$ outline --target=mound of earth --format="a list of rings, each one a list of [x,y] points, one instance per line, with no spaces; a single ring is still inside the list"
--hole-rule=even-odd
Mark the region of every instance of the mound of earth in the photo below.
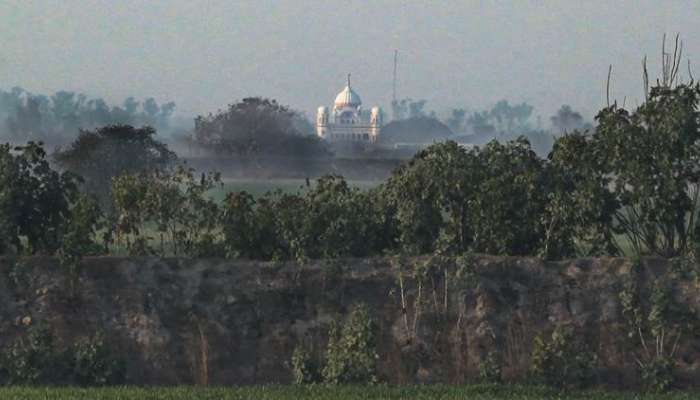
[[[398,143],[427,143],[445,140],[454,133],[447,126],[435,118],[422,116],[402,120],[392,121],[383,127],[379,139],[380,144],[390,145]]]

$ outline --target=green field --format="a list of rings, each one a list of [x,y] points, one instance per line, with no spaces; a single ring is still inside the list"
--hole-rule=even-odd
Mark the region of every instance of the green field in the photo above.
[[[268,192],[279,190],[288,193],[292,193],[305,190],[306,186],[306,180],[302,179],[231,179],[223,181],[223,187],[212,191],[211,194],[213,198],[220,201],[224,199],[227,193],[237,191],[246,191],[255,197],[259,197]],[[381,181],[349,180],[348,183],[352,186],[361,189],[368,189],[379,185]],[[309,180],[312,185],[314,180]]]
[[[626,400],[681,400],[699,399],[700,392],[680,392],[664,394],[638,394],[630,392],[607,392],[601,391],[562,393],[546,388],[532,387],[476,385],[468,386],[446,386],[442,385],[393,387],[377,385],[369,386],[269,386],[218,388],[179,387],[171,388],[108,388],[90,389],[68,388],[0,388],[0,400],[40,400],[48,399],[63,400],[75,399],[94,400],[112,399],[127,400],[222,400],[245,399],[268,400],[324,399],[341,400],[360,399],[364,400],[385,399],[445,399],[514,400],[567,399]]]

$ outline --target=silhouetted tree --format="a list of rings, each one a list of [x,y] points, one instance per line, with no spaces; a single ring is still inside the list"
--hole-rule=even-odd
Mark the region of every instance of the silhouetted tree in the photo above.
[[[483,112],[475,112],[470,116],[466,119],[466,125],[470,127],[473,133],[473,134],[483,136],[490,136],[495,134],[496,128],[491,124],[489,114],[486,110]]]
[[[526,103],[511,106],[506,100],[501,100],[494,106],[490,112],[490,117],[501,135],[512,134],[523,134],[525,130],[529,130],[528,121],[532,114],[534,108],[530,105]]]
[[[570,105],[562,105],[555,115],[551,117],[551,121],[555,134],[561,134],[584,128],[584,120],[581,114],[571,109]]]
[[[112,125],[93,130],[82,130],[77,138],[67,150],[58,150],[55,155],[55,159],[61,167],[83,177],[84,181],[84,189],[104,200],[110,193],[111,182],[113,178],[125,173],[133,173],[145,170],[168,167],[176,158],[175,154],[168,149],[167,145],[155,139],[156,131],[151,127],[137,128],[126,125]]]
[[[7,118],[6,123],[11,138],[17,141],[27,141],[44,139],[46,135],[42,127],[42,118],[40,110],[40,104],[38,100],[32,97],[28,97],[27,99],[16,104],[14,114]]]
[[[244,99],[240,102],[229,106],[228,110],[205,116],[200,116],[195,119],[195,141],[201,146],[218,153],[245,155],[282,155],[319,156],[327,155],[328,151],[325,144],[316,137],[303,134],[300,129],[306,129],[300,121],[303,117],[295,111],[279,104],[275,100],[253,97]]]
[[[446,122],[447,126],[455,133],[463,133],[465,129],[465,124],[466,110],[461,108],[457,109],[452,109],[451,113]]]
[[[415,101],[410,98],[404,98],[404,99],[392,101],[392,120],[402,120],[408,118],[414,118],[426,116],[425,107],[427,100],[421,99]]]

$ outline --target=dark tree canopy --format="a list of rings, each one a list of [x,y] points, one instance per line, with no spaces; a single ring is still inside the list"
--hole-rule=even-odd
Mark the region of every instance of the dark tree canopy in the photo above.
[[[0,145],[0,253],[51,253],[60,246],[62,233],[69,219],[71,203],[77,198],[77,177],[68,172],[60,173],[50,168],[46,155],[41,143],[30,142],[26,145],[13,148],[8,144]]]
[[[67,150],[58,150],[55,155],[55,159],[61,167],[83,177],[85,190],[102,198],[109,194],[112,178],[125,173],[132,173],[147,170],[166,167],[176,160],[176,155],[168,149],[167,145],[155,139],[156,131],[150,127],[137,128],[126,125],[113,125],[93,130],[82,130],[77,138]]]
[[[307,156],[321,156],[329,154],[326,146],[317,138],[309,134],[310,124],[297,112],[279,104],[274,100],[257,97],[250,97],[229,106],[227,110],[204,116],[200,116],[195,119],[195,140],[199,145],[216,153],[244,155]]]

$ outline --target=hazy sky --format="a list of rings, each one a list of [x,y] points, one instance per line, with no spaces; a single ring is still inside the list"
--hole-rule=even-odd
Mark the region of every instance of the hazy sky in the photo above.
[[[428,108],[443,112],[452,107],[485,108],[502,98],[533,103],[545,122],[557,107],[565,102],[589,116],[603,105],[608,64],[613,64],[613,95],[633,104],[642,97],[640,59],[648,53],[652,75],[658,70],[661,35],[681,33],[687,55],[695,64],[700,78],[700,1],[414,1],[234,1],[152,0],[68,1],[0,0],[0,87],[21,86],[33,92],[50,93],[63,88],[119,102],[127,96],[153,96],[160,101],[176,101],[180,113],[187,115],[212,111],[251,94],[269,97],[310,113],[319,105],[332,103],[350,71],[354,86],[366,106],[377,104],[387,107],[391,99],[393,49],[399,49],[398,96],[428,99]]]

